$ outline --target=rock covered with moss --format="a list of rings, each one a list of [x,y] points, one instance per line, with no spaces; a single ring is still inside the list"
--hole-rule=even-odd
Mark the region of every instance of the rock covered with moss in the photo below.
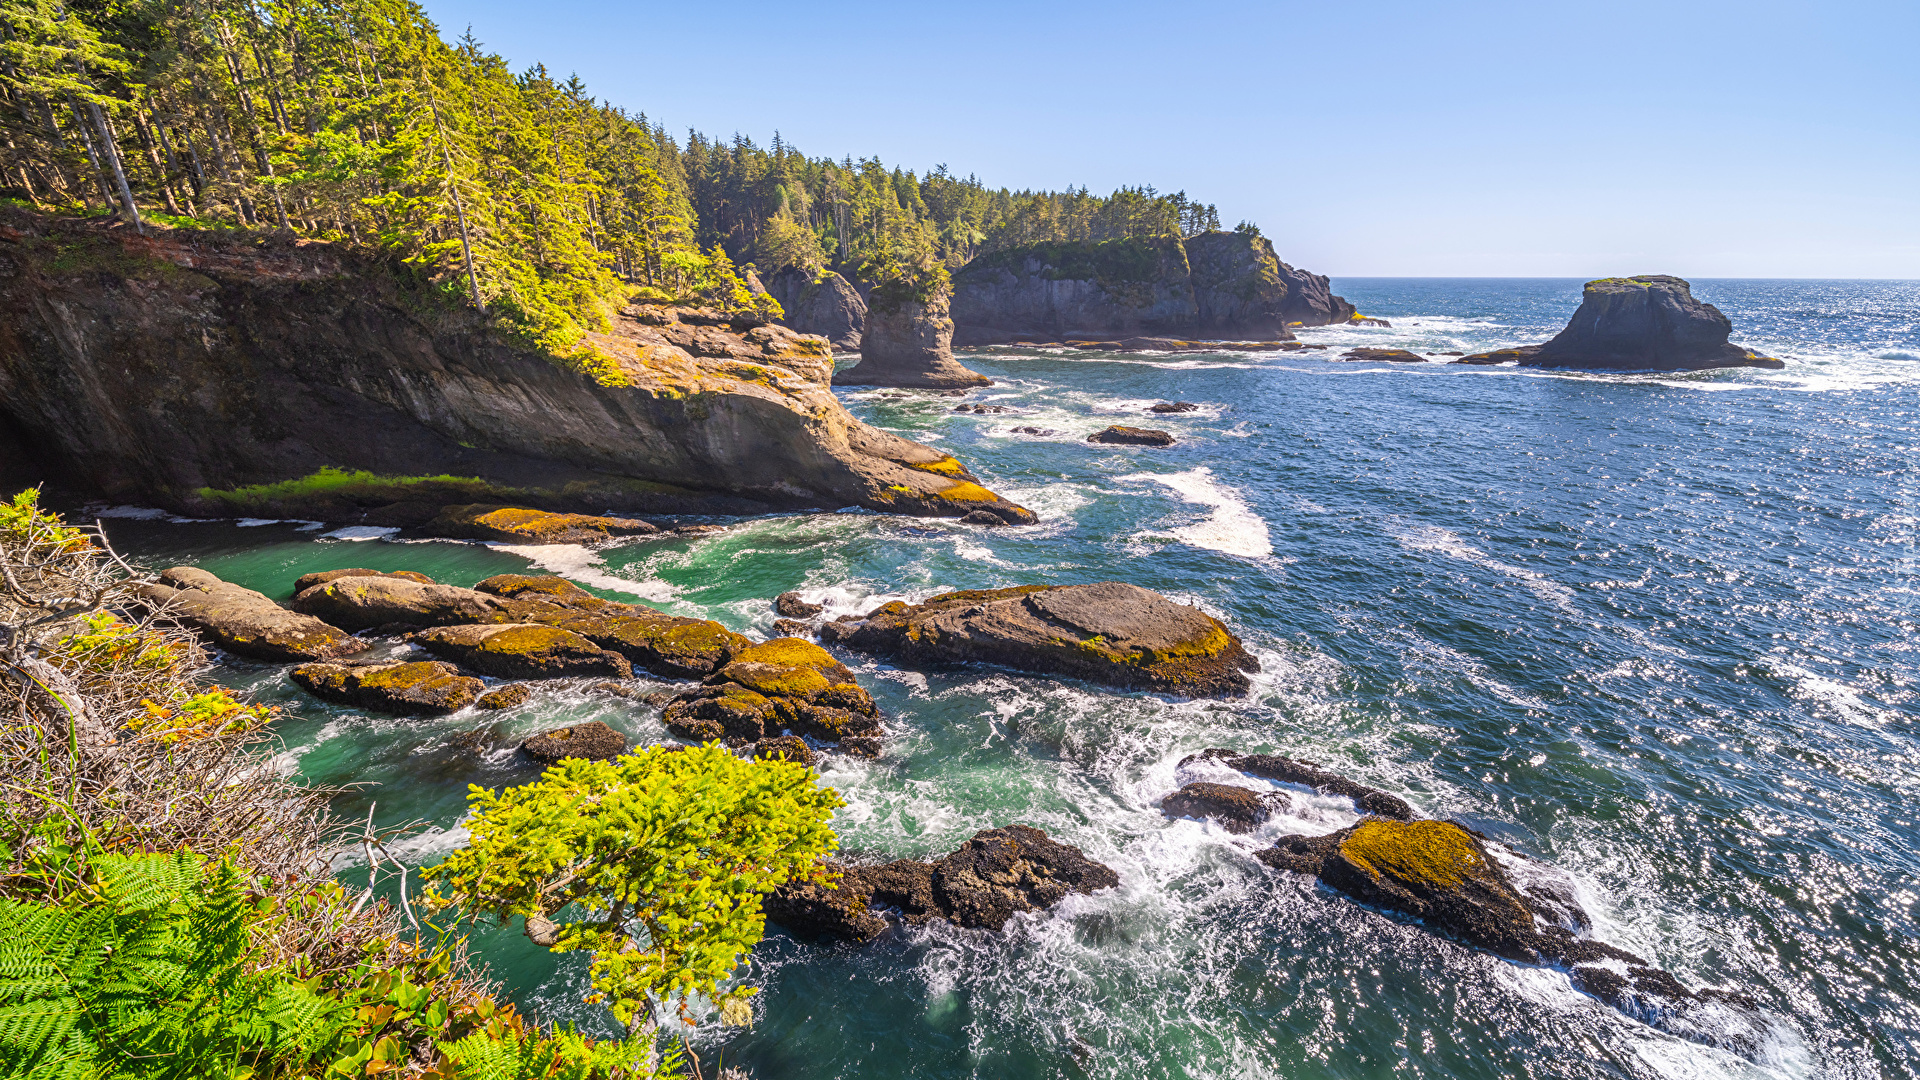
[[[1087,858],[1079,848],[1052,840],[1040,829],[1022,825],[980,831],[952,853],[932,863],[905,859],[877,866],[838,864],[838,886],[807,883],[787,884],[768,896],[762,904],[770,920],[804,937],[869,941],[889,928],[885,909],[911,925],[942,917],[963,927],[1000,931],[1016,914],[1049,909],[1071,894],[1088,895],[1120,883],[1113,869]]]
[[[1085,585],[1027,586],[995,590],[967,590],[934,596],[915,606],[893,601],[861,617],[848,617],[821,626],[821,639],[911,663],[986,663],[1047,675],[1065,675],[1113,686],[1199,697],[1224,697],[1242,694],[1251,686],[1246,673],[1259,671],[1259,664],[1220,620],[1146,589],[1117,581]]]
[[[508,608],[496,598],[473,590],[438,584],[426,584],[409,577],[354,575],[334,578],[297,593],[292,602],[293,610],[322,618],[351,630],[367,630],[394,624],[421,627],[471,623],[505,617]]]
[[[453,664],[433,661],[354,665],[320,663],[303,665],[292,670],[289,677],[299,686],[324,700],[397,714],[437,714],[455,711],[475,703],[486,688],[481,679],[461,675]]]
[[[558,576],[506,574],[485,579],[476,585],[476,591],[506,601],[506,610],[515,621],[535,622],[568,630],[622,656],[652,674],[670,678],[705,678],[750,644],[749,640],[714,621],[673,616],[640,604],[623,604],[598,597]]]
[[[685,738],[744,746],[786,732],[836,745],[848,752],[871,757],[879,752],[881,731],[878,708],[867,691],[856,684],[852,672],[818,645],[796,638],[779,638],[745,648],[699,688],[681,695],[668,704],[663,716],[670,731]]]
[[[620,654],[603,649],[577,634],[557,627],[528,623],[443,626],[421,631],[409,637],[430,652],[488,676],[512,679],[602,675],[631,678],[631,664]]]
[[[1429,820],[1406,822],[1370,818],[1326,836],[1286,836],[1257,856],[1275,868],[1313,875],[1330,887],[1368,905],[1415,918],[1434,930],[1515,961],[1566,968],[1576,987],[1643,1019],[1661,1021],[1711,1002],[1746,1008],[1752,1004],[1742,995],[1711,989],[1695,992],[1642,957],[1581,935],[1592,925],[1569,888],[1548,879],[1521,889],[1483,837],[1455,823]],[[1517,854],[1508,853],[1517,865],[1525,865]]]
[[[655,534],[660,531],[654,524],[638,519],[559,513],[528,508],[490,504],[467,504],[446,507],[425,527],[432,535],[525,544],[596,544],[617,537]]]
[[[873,290],[860,340],[861,361],[852,368],[833,375],[834,385],[953,389],[992,385],[992,380],[960,365],[952,354],[953,324],[949,311],[950,291],[942,279],[919,291],[900,285],[883,285]]]
[[[384,571],[362,568],[345,568],[306,574],[297,579],[294,586],[295,596],[315,586],[346,577],[382,577],[406,579],[423,584],[434,584],[434,580],[427,575],[412,571]]]
[[[365,650],[368,643],[313,615],[289,611],[258,592],[224,581],[203,569],[181,566],[164,570],[158,582],[140,585],[135,591],[144,603],[180,621],[213,645],[244,657],[273,662],[328,660]]]
[[[551,764],[570,758],[593,760],[609,760],[618,757],[627,750],[627,736],[599,721],[588,721],[549,731],[528,739],[519,748],[536,761]]]
[[[1732,322],[1714,306],[1693,298],[1688,281],[1668,275],[1642,275],[1633,277],[1598,279],[1585,284],[1581,305],[1560,333],[1545,343],[1476,354],[1452,361],[1461,364],[1494,364],[1512,362],[1525,366],[1668,371],[1738,367],[1783,368],[1783,362],[1729,342]]]

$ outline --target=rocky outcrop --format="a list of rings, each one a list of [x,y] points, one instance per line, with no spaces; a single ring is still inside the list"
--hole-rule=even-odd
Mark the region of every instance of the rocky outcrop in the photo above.
[[[1667,275],[1643,275],[1635,277],[1599,279],[1585,284],[1581,305],[1564,330],[1544,344],[1497,350],[1451,361],[1462,364],[1494,364],[1512,362],[1525,366],[1627,370],[1679,371],[1732,367],[1783,368],[1785,363],[1729,342],[1732,322],[1714,306],[1693,298],[1688,281]]]
[[[833,375],[833,385],[954,389],[990,385],[993,381],[960,365],[952,356],[953,324],[949,314],[949,293],[942,287],[917,296],[901,288],[883,286],[874,290],[862,335],[859,364]]]
[[[590,760],[611,760],[625,753],[627,746],[626,736],[600,721],[590,721],[552,730],[528,739],[519,748],[536,761],[551,764],[570,758]]]
[[[1088,442],[1116,445],[1133,445],[1155,447],[1165,447],[1173,445],[1176,440],[1170,433],[1155,429],[1146,429],[1121,425],[1111,425],[1107,428],[1086,437]]]
[[[762,905],[770,920],[804,937],[868,941],[884,932],[890,924],[880,909],[892,909],[903,921],[915,924],[941,917],[964,927],[999,931],[1018,913],[1048,909],[1074,893],[1086,895],[1119,884],[1118,875],[1104,865],[1086,858],[1079,848],[1053,841],[1041,830],[1020,824],[979,832],[956,851],[933,863],[904,859],[878,866],[837,864],[838,884],[788,883],[765,898]]]
[[[532,697],[532,687],[523,683],[514,683],[490,691],[480,696],[475,703],[478,708],[493,710],[513,708],[525,703]]]
[[[850,415],[830,391],[831,353],[825,340],[703,309],[632,305],[582,342],[595,350],[585,361],[565,361],[515,347],[484,314],[447,305],[374,254],[337,244],[151,228],[147,235],[0,207],[0,427],[15,429],[42,475],[103,496],[193,513],[356,521],[388,508],[414,509],[482,502],[570,512],[756,512],[770,509],[845,506],[955,518],[982,507],[1031,516],[942,465],[948,455],[867,426]]]
[[[1581,936],[1591,925],[1568,886],[1544,874],[1540,883],[1520,889],[1483,837],[1453,822],[1436,821],[1399,822],[1371,818],[1327,836],[1287,836],[1257,856],[1275,868],[1313,875],[1332,888],[1366,904],[1420,920],[1427,927],[1515,961],[1564,967],[1575,986],[1640,1018],[1661,1021],[1711,1002],[1750,1007],[1744,996],[1715,990],[1689,991],[1670,974],[1627,951]],[[1528,861],[1508,852],[1516,868]]]
[[[134,591],[145,604],[189,627],[212,644],[240,656],[273,662],[329,660],[366,649],[370,644],[316,617],[283,609],[265,595],[222,580],[204,570],[182,566],[163,571],[158,582],[140,585]]]
[[[1079,339],[1094,342],[1159,335],[1176,339],[1256,338],[1270,343],[1290,339],[1290,328],[1349,321],[1354,307],[1330,292],[1327,279],[1281,263],[1267,238],[1235,231],[1202,233],[1193,237],[1045,243],[1010,249],[977,258],[955,273],[953,309],[957,340],[965,344],[995,344],[1028,335],[1044,340]]]
[[[517,621],[538,623],[570,631],[656,675],[667,678],[705,678],[750,644],[749,640],[714,621],[668,615],[644,605],[620,603],[599,598],[559,576],[498,575],[479,582],[475,591],[507,601],[506,616]]]
[[[1211,760],[1243,773],[1283,783],[1299,785],[1324,793],[1348,797],[1364,813],[1399,820],[1412,820],[1415,816],[1412,807],[1397,796],[1359,783],[1310,763],[1274,754],[1239,754],[1227,749],[1211,748],[1182,759],[1178,767],[1183,769],[1197,762]]]
[[[1269,818],[1276,800],[1273,793],[1256,792],[1245,787],[1207,782],[1192,782],[1162,799],[1161,810],[1169,816],[1215,820],[1231,833],[1250,833]]]
[[[474,704],[486,688],[481,679],[461,675],[453,664],[430,661],[371,665],[309,664],[294,668],[289,676],[297,685],[324,700],[397,714],[443,714]]]
[[[311,587],[297,594],[292,601],[293,610],[320,618],[350,630],[369,630],[397,623],[414,628],[500,620],[507,616],[507,606],[496,598],[474,590],[438,584],[424,584],[410,578],[356,575],[336,578]]]
[[[1413,363],[1425,363],[1427,358],[1408,350],[1398,349],[1361,347],[1352,349],[1341,355],[1338,359],[1342,361],[1365,362]]]
[[[821,639],[910,663],[987,663],[1041,674],[1069,676],[1114,686],[1198,697],[1226,697],[1244,693],[1250,686],[1246,673],[1260,670],[1257,662],[1219,620],[1148,590],[1116,581],[1099,584],[961,591],[934,596],[915,606],[894,600],[862,617],[847,617],[821,626]]]
[[[577,514],[562,514],[528,508],[483,504],[446,506],[424,529],[433,535],[453,538],[488,540],[522,544],[586,544],[603,543],[615,537],[655,534],[661,530],[644,520]]]
[[[594,675],[612,675],[621,678],[631,678],[631,664],[619,654],[601,648],[577,634],[553,626],[509,623],[435,627],[412,635],[411,639],[432,653],[489,676],[512,679]]]
[[[775,610],[782,616],[793,619],[805,619],[820,615],[824,609],[823,605],[811,603],[804,600],[797,591],[789,591],[779,595],[774,602]]]
[[[879,711],[868,692],[857,685],[851,672],[821,647],[790,636],[754,645],[738,653],[727,665],[708,678],[702,688],[682,694],[668,704],[663,717],[671,733],[703,742],[719,740],[738,747],[752,744],[788,731],[864,756],[876,756],[880,748]]]
[[[348,568],[306,574],[297,579],[294,586],[295,595],[315,586],[345,577],[381,577],[400,578],[415,581],[422,584],[435,584],[432,578],[424,574],[411,571],[398,571],[388,572],[362,568]]]
[[[853,351],[861,348],[863,328],[867,314],[867,305],[860,293],[841,275],[829,270],[812,273],[797,267],[789,267],[767,278],[767,288],[784,310],[783,323],[797,332],[825,337],[835,350]]]
[[[801,737],[790,735],[782,735],[761,740],[753,746],[752,757],[757,760],[775,760],[788,761],[811,767],[817,762],[818,756]]]

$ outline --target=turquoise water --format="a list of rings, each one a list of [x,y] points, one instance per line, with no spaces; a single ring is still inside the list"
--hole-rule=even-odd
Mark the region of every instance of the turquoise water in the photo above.
[[[931,924],[858,948],[803,945],[774,930],[753,955],[749,978],[766,988],[751,1032],[700,1029],[696,1043],[759,1077],[1853,1077],[1913,1075],[1920,1048],[1916,795],[1920,780],[1915,534],[1920,502],[1920,283],[1696,281],[1696,292],[1733,316],[1737,340],[1790,361],[1786,370],[1643,376],[1330,362],[1347,345],[1471,351],[1550,337],[1578,303],[1577,281],[1338,280],[1336,289],[1394,327],[1306,331],[1328,354],[1146,356],[984,350],[966,361],[1000,383],[970,396],[1017,412],[958,416],[952,398],[876,390],[843,395],[863,419],[947,449],[1046,520],[1038,528],[999,530],[832,510],[733,522],[723,535],[590,551],[331,538],[296,525],[108,519],[118,545],[157,566],[186,561],[280,597],[300,572],[344,566],[421,570],[453,585],[543,565],[602,593],[770,634],[773,595],[796,588],[836,614],[952,588],[1122,579],[1204,606],[1244,636],[1265,668],[1245,700],[1192,703],[989,671],[912,672],[846,655],[888,715],[888,751],[877,761],[830,759],[822,776],[849,800],[836,823],[848,849],[891,856],[942,854],[982,827],[1032,823],[1116,868],[1123,884],[990,934]],[[1354,819],[1343,799],[1309,799],[1250,837],[1159,814],[1181,756],[1209,746],[1279,751],[1321,762],[1548,859],[1572,873],[1603,939],[1650,957],[1691,985],[1739,988],[1768,1010],[1769,1038],[1746,1056],[1668,1035],[1572,991],[1564,976],[1480,955],[1260,865],[1249,854],[1283,831],[1329,831]],[[232,662],[220,674],[281,703],[287,769],[318,783],[368,785],[339,800],[342,815],[425,821],[405,857],[431,863],[458,841],[467,784],[518,784],[536,774],[510,750],[520,737],[576,719],[599,718],[645,742],[667,738],[654,708],[576,689],[548,689],[509,713],[396,720],[314,702],[287,687],[280,669]],[[475,939],[518,999],[545,1015],[604,1029],[606,1018],[581,1004],[583,965],[545,955],[517,934],[484,930]],[[1090,446],[1083,436],[1162,400],[1192,400],[1201,411],[1150,419],[1181,439],[1171,450]]]

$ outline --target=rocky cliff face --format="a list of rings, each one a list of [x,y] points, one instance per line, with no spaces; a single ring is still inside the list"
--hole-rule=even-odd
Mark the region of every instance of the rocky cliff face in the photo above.
[[[824,270],[817,275],[791,267],[769,276],[765,286],[784,309],[783,324],[799,332],[824,336],[835,350],[853,351],[860,349],[863,328],[867,315],[867,305],[860,292],[840,274]]]
[[[11,427],[43,473],[112,498],[152,502],[186,512],[266,512],[341,520],[383,505],[495,502],[555,509],[743,513],[782,507],[854,505],[941,517],[987,509],[1012,522],[1032,515],[980,487],[958,462],[937,450],[867,427],[848,414],[829,391],[831,357],[826,341],[778,327],[733,323],[714,312],[631,306],[593,341],[611,361],[591,376],[503,341],[478,313],[442,305],[370,256],[334,245],[283,240],[240,240],[177,232],[146,236],[13,212],[0,218],[0,427]]]
[[[875,288],[862,336],[861,362],[833,376],[836,385],[909,387],[936,389],[954,389],[991,385],[991,380],[960,365],[952,356],[953,322],[949,316],[950,293],[944,287],[925,296],[890,295],[889,288]]]
[[[1525,366],[1671,371],[1734,367],[1782,368],[1785,363],[1729,342],[1732,322],[1714,306],[1693,298],[1688,281],[1668,275],[1642,275],[1634,277],[1600,279],[1586,283],[1579,308],[1561,332],[1545,343],[1467,356],[1454,363],[1491,364],[1513,361]]]
[[[1302,272],[1280,261],[1268,239],[1234,232],[1211,232],[1188,238],[1038,244],[981,257],[955,273],[953,308],[957,340],[964,344],[984,344],[1021,336],[1100,339],[1165,334],[1204,339],[1288,339],[1291,325],[1315,326],[1348,320],[1355,312],[1351,304],[1331,294],[1325,277]]]

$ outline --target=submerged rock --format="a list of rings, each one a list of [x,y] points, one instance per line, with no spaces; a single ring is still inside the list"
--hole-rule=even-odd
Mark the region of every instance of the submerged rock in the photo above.
[[[791,636],[750,646],[707,680],[707,685],[674,698],[663,715],[670,732],[685,738],[747,746],[785,731],[838,745],[845,751],[871,757],[879,751],[879,712],[869,693],[857,685],[850,670],[817,645]]]
[[[1016,913],[1048,909],[1074,893],[1087,894],[1119,884],[1119,877],[1107,866],[1086,858],[1079,848],[1051,840],[1041,829],[1020,825],[981,831],[939,861],[900,860],[879,866],[835,865],[841,879],[836,886],[805,883],[784,885],[762,901],[768,918],[798,935],[868,941],[886,930],[889,924],[876,908],[891,908],[910,924],[943,917],[963,927],[1001,930]]]
[[[410,578],[358,575],[341,577],[310,587],[296,595],[292,602],[293,610],[325,619],[349,630],[368,630],[396,623],[417,626],[435,626],[478,622],[505,615],[507,607],[496,598],[470,589],[436,584],[424,584]]]
[[[1692,1034],[1688,1025],[1668,1022],[1709,1002],[1751,1009],[1745,996],[1718,990],[1689,991],[1670,974],[1630,952],[1579,936],[1568,926],[1570,905],[1582,927],[1589,923],[1569,892],[1531,894],[1518,889],[1479,835],[1451,821],[1399,822],[1372,818],[1325,836],[1286,836],[1257,856],[1278,869],[1313,875],[1330,887],[1371,906],[1413,917],[1432,929],[1514,961],[1564,967],[1576,987],[1639,1018],[1659,1023],[1678,1034]]]
[[[1160,809],[1170,816],[1217,820],[1230,833],[1249,833],[1269,818],[1274,800],[1269,793],[1256,792],[1243,787],[1207,782],[1188,783],[1162,800]]]
[[[1426,358],[1417,353],[1403,349],[1393,349],[1363,347],[1351,349],[1338,358],[1343,361],[1406,363],[1427,363]]]
[[[294,590],[295,595],[312,587],[345,577],[383,577],[404,579],[430,585],[436,583],[428,575],[410,571],[397,571],[389,572],[360,568],[348,568],[306,574],[295,581]]]
[[[504,601],[505,618],[561,628],[579,635],[655,675],[670,678],[704,678],[751,642],[715,621],[672,616],[643,605],[618,603],[597,597],[562,577],[508,574],[494,576],[478,583],[475,591]]]
[[[600,721],[590,721],[552,730],[528,739],[519,747],[531,758],[551,765],[567,758],[579,758],[589,760],[609,760],[618,757],[628,749],[626,736]]]
[[[1225,749],[1211,748],[1182,759],[1178,765],[1182,768],[1200,760],[1215,760],[1235,770],[1274,781],[1305,786],[1321,792],[1339,795],[1352,799],[1364,813],[1405,821],[1415,817],[1412,807],[1402,799],[1381,790],[1360,784],[1311,763],[1273,754],[1240,755]]]
[[[453,664],[429,661],[371,665],[309,664],[294,668],[289,675],[292,681],[317,697],[330,701],[398,714],[437,714],[455,711],[475,703],[486,687],[482,680],[461,674]]]
[[[145,604],[195,630],[212,644],[243,657],[274,662],[328,660],[365,650],[370,644],[317,617],[284,609],[263,594],[226,582],[201,569],[181,566],[164,570],[158,582],[140,585],[134,591]]]
[[[861,361],[852,368],[833,374],[833,385],[852,386],[888,386],[945,389],[992,385],[992,380],[960,365],[952,355],[953,322],[949,316],[949,293],[941,288],[923,296],[911,295],[907,290],[882,285],[871,295],[861,341]]]
[[[480,696],[475,703],[478,708],[493,710],[512,708],[523,704],[531,698],[534,689],[529,685],[522,682],[499,687]]]
[[[1115,581],[1085,585],[959,591],[934,596],[916,606],[894,601],[860,617],[823,624],[821,639],[912,663],[989,663],[1042,674],[1071,676],[1114,686],[1194,696],[1223,697],[1244,693],[1250,685],[1245,673],[1260,670],[1239,639],[1211,616],[1145,589]]]
[[[654,534],[661,531],[649,522],[635,519],[549,512],[527,508],[487,504],[446,506],[426,527],[429,532],[440,536],[531,544],[587,544],[603,542],[613,537]]]
[[[1112,425],[1102,431],[1086,437],[1088,442],[1119,445],[1136,445],[1156,447],[1172,446],[1176,440],[1169,432],[1152,429],[1145,429],[1120,425]]]
[[[1191,402],[1169,402],[1158,403],[1150,407],[1149,411],[1156,414],[1165,414],[1188,413],[1198,411],[1200,406]]]
[[[1642,275],[1634,277],[1599,279],[1585,284],[1581,305],[1563,331],[1545,343],[1471,355],[1451,362],[1463,364],[1492,364],[1515,362],[1525,366],[1668,371],[1737,367],[1783,368],[1785,363],[1729,342],[1732,322],[1714,306],[1693,298],[1688,281],[1668,275]]]
[[[486,675],[509,679],[558,677],[581,675],[613,675],[623,678],[631,677],[631,664],[620,654],[603,649],[577,634],[554,626],[512,623],[445,626],[419,632],[412,638],[428,651]]]

